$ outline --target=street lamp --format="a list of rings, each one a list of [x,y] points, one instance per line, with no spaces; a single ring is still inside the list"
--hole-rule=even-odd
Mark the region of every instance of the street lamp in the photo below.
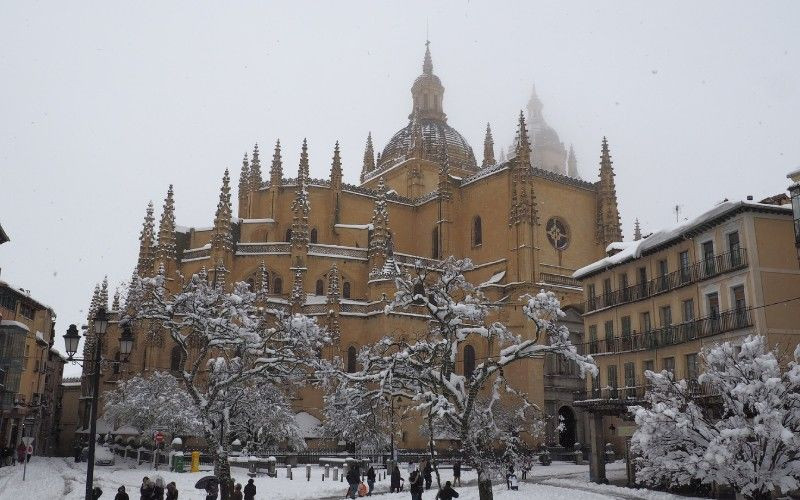
[[[101,344],[108,326],[108,317],[105,308],[99,308],[93,320],[95,337],[94,352],[92,358],[73,358],[77,351],[80,338],[76,325],[70,325],[64,337],[65,345],[69,362],[83,362],[85,367],[90,365],[93,369],[89,445],[88,449],[85,500],[92,500],[93,478],[97,417],[97,407],[99,398],[100,366],[103,361],[110,363],[125,363],[132,349],[133,339],[130,324],[127,322],[122,325],[123,331],[119,340],[121,361],[101,360],[102,349]]]

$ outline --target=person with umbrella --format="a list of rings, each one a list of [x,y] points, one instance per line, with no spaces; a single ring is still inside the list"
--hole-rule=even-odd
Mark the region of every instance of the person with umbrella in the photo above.
[[[202,489],[206,491],[206,500],[217,500],[219,493],[219,480],[216,476],[210,475],[202,478],[196,483],[195,488],[198,489]]]

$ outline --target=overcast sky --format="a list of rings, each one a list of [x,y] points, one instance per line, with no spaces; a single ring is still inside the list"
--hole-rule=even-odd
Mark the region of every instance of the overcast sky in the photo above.
[[[294,176],[302,137],[309,139],[312,177],[327,177],[334,141],[341,142],[346,182],[357,183],[366,134],[371,130],[378,149],[406,122],[411,103],[410,86],[421,69],[428,24],[434,68],[446,87],[444,107],[450,121],[481,155],[485,122],[491,122],[496,145],[506,147],[512,142],[518,111],[525,106],[535,82],[547,119],[566,144],[574,144],[582,177],[595,180],[602,135],[608,137],[614,161],[625,236],[630,237],[635,216],[648,232],[675,221],[675,204],[688,217],[724,198],[762,197],[786,190],[786,173],[800,165],[797,122],[800,109],[799,2],[790,2],[422,2],[123,2],[1,2],[0,7],[0,221],[13,241],[0,246],[1,279],[23,287],[56,310],[58,342],[70,323],[83,324],[93,285],[107,274],[113,287],[129,277],[137,255],[139,230],[148,200],[160,208],[169,183],[175,183],[178,225],[211,225],[223,169],[229,166],[237,179],[242,154],[258,141],[268,160],[276,137],[282,140],[286,176]]]

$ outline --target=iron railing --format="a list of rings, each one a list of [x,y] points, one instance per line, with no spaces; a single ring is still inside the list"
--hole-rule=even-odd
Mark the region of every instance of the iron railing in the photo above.
[[[752,315],[750,309],[737,309],[682,323],[667,326],[640,333],[623,334],[618,337],[598,339],[585,342],[579,352],[589,354],[600,354],[653,349],[687,342],[697,339],[752,326]]]
[[[648,281],[598,295],[588,298],[585,304],[587,312],[617,305],[641,300],[722,274],[743,268],[748,265],[748,261],[746,249],[742,248],[730,252],[713,256],[677,270],[665,275],[654,278]]]
[[[639,385],[634,384],[620,387],[609,386],[593,388],[586,390],[576,391],[575,396],[576,401],[591,399],[605,400],[642,401],[645,399],[646,393],[653,387],[649,384]],[[720,394],[710,384],[702,384],[696,379],[687,379],[688,392],[691,397],[701,398],[714,396]]]

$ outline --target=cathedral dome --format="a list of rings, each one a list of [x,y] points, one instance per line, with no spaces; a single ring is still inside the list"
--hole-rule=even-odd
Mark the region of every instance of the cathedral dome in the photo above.
[[[468,170],[474,170],[478,168],[472,148],[461,134],[442,120],[419,117],[419,124],[422,134],[423,157],[432,161],[443,164],[446,158],[450,166]],[[409,122],[407,126],[399,130],[390,140],[384,149],[377,166],[379,169],[386,168],[403,161],[408,158],[412,140],[413,122]]]

